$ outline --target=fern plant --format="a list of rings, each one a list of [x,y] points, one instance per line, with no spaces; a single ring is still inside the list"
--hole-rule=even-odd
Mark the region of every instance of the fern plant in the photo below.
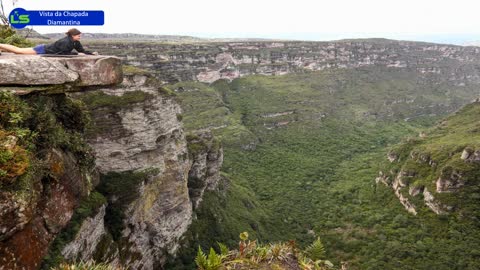
[[[319,237],[312,243],[312,244],[305,249],[305,252],[307,256],[311,259],[315,261],[320,260],[325,258],[325,249]]]
[[[219,245],[220,250],[220,254],[224,256],[227,256],[229,254],[229,250],[227,246],[219,242],[217,242],[218,247]]]
[[[218,243],[221,253],[217,254],[213,248],[210,248],[210,250],[208,256],[204,253],[200,246],[199,246],[196,258],[195,259],[195,263],[196,263],[199,270],[216,270],[221,268],[223,260],[227,257],[229,252],[228,248],[224,245],[220,243]]]
[[[236,269],[291,269],[286,267],[290,267],[296,263],[301,270],[327,270],[334,269],[333,265],[329,260],[324,260],[325,254],[325,249],[319,237],[303,252],[298,249],[294,241],[262,245],[255,240],[249,240],[247,231],[240,234],[240,239],[238,249],[230,251],[224,244],[217,243],[220,249],[220,254],[217,254],[213,248],[210,248],[210,252],[207,256],[199,246],[195,261],[199,270]]]

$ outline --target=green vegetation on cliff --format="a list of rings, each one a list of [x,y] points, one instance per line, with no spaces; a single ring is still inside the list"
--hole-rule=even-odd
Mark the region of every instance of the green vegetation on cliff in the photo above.
[[[71,152],[76,157],[82,168],[88,171],[92,169],[94,165],[92,151],[83,139],[83,133],[89,121],[83,102],[67,97],[63,94],[46,96],[32,94],[21,98],[7,91],[0,91],[0,140],[1,144],[0,161],[0,186],[9,189],[21,189],[29,185],[25,182],[30,182],[32,175],[29,171],[35,170],[40,178],[42,173],[46,174],[50,166],[41,161],[45,156],[45,150],[56,148]],[[17,184],[12,184],[15,180],[19,180]]]
[[[449,213],[464,221],[470,221],[480,226],[480,157],[477,157],[480,146],[480,127],[478,122],[480,115],[480,103],[476,102],[467,105],[455,114],[445,119],[433,128],[422,133],[421,137],[409,138],[404,142],[391,148],[389,152],[392,162],[386,162],[382,168],[383,176],[391,185],[396,177],[406,185],[403,189],[407,190],[411,188],[417,191],[404,194],[420,211],[431,212],[425,205],[423,192],[427,191],[432,194],[436,203],[435,210],[444,213]]]
[[[30,167],[30,160],[31,158],[28,150],[32,145],[31,139],[32,135],[29,129],[23,128],[21,126],[23,121],[28,117],[30,112],[28,106],[23,102],[12,94],[7,92],[0,92],[0,185],[13,182],[19,177],[25,174],[26,170]]]
[[[106,210],[105,223],[114,240],[119,240],[121,237],[121,233],[124,228],[125,213],[128,207],[139,195],[139,185],[143,182],[147,181],[152,176],[159,173],[154,168],[149,170],[134,172],[135,171],[118,172],[112,172],[101,176],[101,182],[97,188],[99,192],[109,199],[109,204]]]
[[[331,70],[302,74],[292,74],[278,77],[252,76],[237,79],[230,83],[219,81],[209,86],[196,83],[183,83],[172,86],[184,103],[184,119],[187,129],[213,128],[225,143],[225,161],[222,170],[230,182],[224,204],[216,199],[219,195],[208,194],[198,211],[198,218],[191,227],[191,232],[199,237],[191,237],[189,247],[200,245],[205,248],[215,245],[214,241],[224,242],[231,247],[237,234],[245,229],[261,242],[297,240],[300,247],[304,247],[319,235],[327,248],[327,256],[337,265],[347,261],[349,269],[476,269],[476,250],[464,252],[468,246],[462,239],[476,242],[474,230],[463,232],[461,228],[469,225],[450,216],[437,216],[431,213],[414,216],[406,211],[390,189],[374,181],[383,166],[388,149],[404,138],[418,133],[473,99],[478,91],[472,87],[454,86],[443,82],[435,84],[408,69],[370,68]],[[193,249],[183,252],[184,263],[193,255]],[[232,141],[229,133],[246,135]],[[234,215],[240,211],[248,211],[245,218]],[[241,198],[233,194],[245,194]],[[208,203],[213,198],[217,203]]]
[[[43,260],[42,265],[42,269],[51,269],[54,267],[58,267],[55,269],[64,269],[66,266],[59,265],[65,261],[61,253],[62,249],[69,243],[74,240],[84,220],[88,217],[92,217],[97,213],[99,208],[107,203],[106,198],[101,194],[97,192],[92,192],[88,197],[83,200],[75,211],[71,219],[66,227],[56,237],[52,244],[50,246],[48,255]],[[87,264],[82,265],[77,265],[78,268],[83,269],[97,269],[92,266],[87,267]]]
[[[11,196],[12,203],[22,204],[22,209],[17,215],[23,215],[27,221],[34,223],[39,217],[48,226],[64,226],[56,223],[62,221],[54,221],[48,225],[48,214],[41,214],[49,211],[52,216],[55,210],[62,209],[68,212],[68,203],[51,206],[52,197],[60,195],[69,196],[70,203],[75,203],[85,198],[75,212],[66,229],[62,231],[53,244],[49,254],[45,260],[44,267],[48,268],[58,264],[62,259],[60,251],[64,244],[73,239],[83,220],[94,212],[98,207],[106,202],[102,195],[98,193],[87,195],[92,187],[92,178],[94,166],[94,159],[92,150],[84,140],[84,134],[90,120],[81,101],[69,97],[64,94],[45,95],[39,94],[33,94],[18,96],[6,91],[0,91],[0,190],[3,196],[7,194]],[[43,227],[37,230],[43,234]],[[49,235],[41,236],[48,240]]]
[[[29,41],[25,38],[19,34],[12,28],[6,25],[0,25],[0,43],[14,45],[20,47],[32,47],[33,43]]]

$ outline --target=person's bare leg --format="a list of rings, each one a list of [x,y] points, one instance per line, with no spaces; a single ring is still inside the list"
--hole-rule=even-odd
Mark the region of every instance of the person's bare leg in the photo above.
[[[12,45],[6,44],[0,44],[0,50],[3,51],[12,52],[16,54],[27,54],[32,55],[37,53],[32,49],[34,48],[20,48]]]

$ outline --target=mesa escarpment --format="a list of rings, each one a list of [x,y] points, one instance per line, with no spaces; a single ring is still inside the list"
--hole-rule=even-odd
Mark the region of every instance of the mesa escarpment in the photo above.
[[[168,255],[175,255],[180,238],[187,229],[193,218],[193,204],[198,205],[202,194],[198,189],[214,189],[222,162],[222,150],[212,136],[201,135],[203,147],[189,147],[181,120],[181,110],[173,93],[159,86],[158,82],[146,73],[138,72],[122,74],[120,58],[112,57],[43,58],[36,56],[5,57],[1,55],[0,64],[8,68],[2,69],[0,80],[2,99],[10,99],[1,104],[12,104],[12,99],[28,112],[18,126],[38,137],[31,138],[32,148],[26,147],[21,133],[1,122],[1,148],[7,153],[17,151],[20,146],[31,162],[23,171],[16,170],[17,174],[1,174],[0,205],[0,269],[38,269],[42,265],[47,268],[63,260],[72,261],[91,259],[133,269],[160,269]],[[15,76],[7,71],[28,70],[21,76]],[[192,187],[188,180],[195,175],[196,186]],[[18,167],[19,161],[9,158],[10,163]],[[13,110],[9,117],[18,117],[19,112]],[[6,166],[3,158],[0,165],[3,170]]]
[[[159,80],[170,83],[195,80],[203,82],[212,82],[222,78],[230,80],[252,74],[275,75],[331,69],[340,69],[370,66],[379,66],[398,69],[406,69],[420,73],[425,80],[447,82],[453,85],[462,85],[479,82],[478,65],[480,61],[480,48],[472,47],[377,39],[361,40],[322,42],[229,42],[182,44],[142,43],[99,42],[90,45],[97,50],[104,51],[122,57],[126,63],[151,70]]]

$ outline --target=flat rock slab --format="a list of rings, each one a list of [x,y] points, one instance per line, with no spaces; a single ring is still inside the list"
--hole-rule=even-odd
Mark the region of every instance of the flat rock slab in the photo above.
[[[117,84],[121,82],[123,77],[121,59],[113,56],[78,56],[72,57],[56,56],[43,57],[39,55],[19,55],[3,53],[0,57],[0,85],[55,85],[68,84],[78,86],[88,86],[111,85]]]

